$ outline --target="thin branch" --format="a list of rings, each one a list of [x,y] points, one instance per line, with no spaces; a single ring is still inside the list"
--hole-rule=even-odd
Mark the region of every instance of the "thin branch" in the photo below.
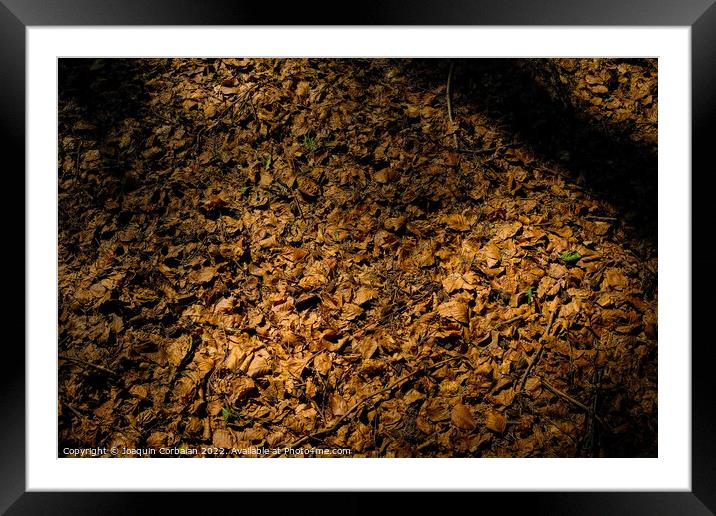
[[[103,366],[90,362],[76,358],[64,355],[58,355],[59,359],[73,362],[79,364],[83,364],[94,368],[100,371],[102,371],[113,376],[119,376],[115,372]]]
[[[509,319],[499,322],[493,327],[493,330],[495,330],[512,323],[515,322],[519,321],[523,319],[523,315],[519,315]]]
[[[544,351],[545,346],[544,337],[543,338],[540,339],[540,347],[533,359],[529,363],[518,384],[518,391],[523,391],[526,380],[532,371],[537,362],[539,361]],[[549,336],[550,331],[556,317],[559,307],[557,307],[551,313],[547,328],[544,336]]]
[[[604,216],[590,215],[586,215],[584,218],[592,220],[605,221],[616,221],[619,220],[615,217]]]
[[[540,378],[541,384],[551,392],[556,395],[571,403],[589,414],[591,412],[590,408],[574,398],[563,392],[559,390],[553,386],[543,378]],[[602,418],[594,414],[594,419],[607,430],[611,432],[611,428],[606,424]]]

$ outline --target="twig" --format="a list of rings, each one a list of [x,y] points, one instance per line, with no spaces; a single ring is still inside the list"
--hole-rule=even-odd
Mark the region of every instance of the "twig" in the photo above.
[[[347,410],[334,424],[329,427],[324,428],[305,436],[290,444],[284,447],[284,450],[296,447],[311,439],[316,438],[331,433],[341,425],[348,417],[365,403],[375,397],[383,393],[391,390],[400,384],[425,370],[420,368],[395,380],[386,387],[362,398]],[[439,362],[427,368],[433,370],[438,368],[445,364],[464,357],[458,356],[454,356]],[[272,457],[280,456],[279,454]]]
[[[540,378],[541,384],[551,392],[576,406],[589,414],[591,412],[590,408],[585,405],[579,401],[565,393],[559,390],[553,386],[543,378]],[[611,432],[610,427],[606,424],[602,418],[595,414],[594,415],[594,419],[607,430]]]
[[[63,404],[66,407],[81,420],[85,418],[79,411],[64,401]]]
[[[523,315],[519,315],[509,319],[499,322],[493,327],[493,331],[494,330],[501,328],[501,327],[523,319]]]
[[[119,376],[115,372],[107,368],[97,364],[65,355],[58,355],[59,359],[73,362],[86,365],[114,376]]]
[[[463,153],[478,155],[486,154],[494,152],[494,151],[498,148],[494,146],[489,148],[481,149],[468,149],[466,148],[458,149],[458,152]]]
[[[615,217],[602,216],[592,215],[587,215],[583,218],[594,220],[603,221],[616,221],[619,220]]]
[[[451,87],[454,68],[454,62],[450,62],[450,66],[447,81],[446,93],[447,107],[448,116],[451,126],[453,123],[452,109],[451,102]],[[454,146],[457,151],[458,148],[458,142],[456,132],[453,132],[452,137],[453,135]]]
[[[518,384],[518,391],[523,391],[526,380],[530,374],[536,364],[540,359],[545,347],[544,338],[540,338],[540,347],[533,359],[529,363]],[[550,332],[558,311],[558,308],[556,308],[552,311],[548,325],[544,336],[548,336]]]

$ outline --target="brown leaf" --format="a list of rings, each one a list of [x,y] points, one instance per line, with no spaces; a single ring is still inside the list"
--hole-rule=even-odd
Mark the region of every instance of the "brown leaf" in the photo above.
[[[444,421],[450,418],[450,412],[446,404],[442,401],[438,399],[428,400],[424,405],[426,415],[429,420],[435,422]]]
[[[261,355],[256,355],[250,364],[246,374],[251,377],[259,377],[268,374],[271,370],[269,363],[266,357]]]
[[[452,274],[446,278],[441,282],[446,292],[451,293],[458,290],[466,288],[466,283],[463,278],[460,274]],[[471,285],[472,289],[475,287]]]
[[[320,191],[320,187],[316,182],[309,178],[303,178],[298,179],[298,189],[301,193],[307,197],[311,198],[317,196]]]
[[[499,239],[504,240],[514,237],[519,231],[522,227],[522,223],[516,221],[510,223],[502,224],[498,230],[496,235]]]
[[[309,251],[304,248],[288,247],[284,249],[282,254],[284,257],[293,262],[297,262],[302,259],[309,254]]]
[[[443,217],[443,222],[451,229],[458,231],[467,231],[470,226],[465,216],[460,214],[451,214]]]
[[[499,433],[503,433],[506,427],[507,422],[505,417],[503,414],[496,412],[488,412],[485,417],[485,423],[486,427],[495,432]]]
[[[525,390],[529,392],[533,392],[537,390],[541,385],[541,382],[539,378],[533,376],[528,378],[525,382]]]
[[[378,344],[374,337],[370,337],[368,338],[364,338],[357,342],[354,342],[353,346],[357,348],[358,351],[364,359],[370,359],[377,350],[378,348]]]
[[[167,345],[166,353],[167,355],[168,361],[172,366],[177,367],[181,364],[191,348],[192,339],[190,335],[184,335],[174,340]]]
[[[551,263],[548,272],[549,277],[556,279],[559,279],[563,277],[567,274],[567,270],[565,266],[555,263]]]
[[[313,363],[316,370],[320,374],[325,376],[330,370],[332,366],[332,361],[330,357],[327,353],[321,353],[315,357]]]
[[[232,430],[228,429],[219,428],[215,430],[214,429],[212,443],[214,447],[228,449],[234,448],[236,441]]]
[[[393,232],[397,231],[407,222],[407,218],[403,215],[396,217],[389,217],[384,220],[384,224],[385,228]]]
[[[307,97],[310,90],[310,84],[306,81],[301,81],[297,84],[296,89],[296,95],[299,97]]]
[[[626,277],[620,270],[613,268],[606,270],[604,274],[604,279],[602,283],[602,288],[605,289],[611,288],[617,290],[623,290],[627,287],[628,281]]]
[[[209,266],[192,272],[188,276],[188,280],[193,283],[205,284],[211,281],[215,276],[217,272],[217,268]]]
[[[499,248],[494,244],[488,244],[483,250],[484,256],[485,256],[488,267],[493,267],[500,262],[501,258],[501,252]]]
[[[344,305],[342,310],[343,318],[348,321],[353,320],[360,316],[363,312],[362,308],[356,304],[350,303]]]
[[[364,287],[360,287],[354,295],[353,299],[353,303],[360,306],[374,299],[378,296],[377,290],[370,288]]]
[[[395,176],[395,172],[387,167],[376,172],[373,177],[375,181],[381,184],[386,184],[393,180]]]
[[[506,389],[500,392],[493,397],[496,402],[500,405],[506,407],[512,404],[515,396],[514,389],[510,388],[511,389]],[[506,363],[509,364],[509,362]]]
[[[334,416],[339,417],[345,414],[348,409],[346,401],[340,396],[336,394],[333,394],[330,399],[330,409]]]
[[[256,386],[254,382],[251,378],[241,377],[237,377],[232,381],[231,386],[231,391],[230,402],[233,404],[245,397],[256,389]]]
[[[461,403],[457,403],[452,409],[451,420],[453,424],[458,428],[466,430],[471,430],[475,428],[476,422],[469,408],[465,405]]]
[[[460,301],[452,301],[440,304],[437,308],[438,313],[442,316],[466,324],[468,323],[468,307],[467,303]]]

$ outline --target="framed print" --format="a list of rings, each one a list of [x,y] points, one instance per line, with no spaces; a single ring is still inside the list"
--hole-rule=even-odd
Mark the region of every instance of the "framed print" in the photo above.
[[[121,491],[173,491],[172,498],[206,511],[206,504],[188,491],[394,491],[469,491],[496,498],[496,491],[529,491],[513,498],[538,512],[623,512],[708,514],[714,509],[708,341],[691,332],[704,324],[714,254],[704,239],[710,218],[703,202],[708,123],[713,119],[716,8],[709,1],[628,6],[566,2],[549,6],[469,2],[368,5],[348,20],[317,4],[274,11],[268,6],[154,2],[141,10],[131,2],[61,2],[50,9],[37,2],[2,1],[4,154],[24,175],[25,225],[8,224],[25,244],[25,349],[8,345],[8,371],[3,380],[3,509],[12,514],[73,511],[132,512],[144,502]],[[349,495],[356,507],[370,507],[363,497]],[[258,511],[269,493],[248,503]]]

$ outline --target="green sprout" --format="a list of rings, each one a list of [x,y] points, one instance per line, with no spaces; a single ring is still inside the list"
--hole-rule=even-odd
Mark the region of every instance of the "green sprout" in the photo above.
[[[312,152],[316,150],[317,146],[316,142],[314,138],[307,135],[304,135],[303,141],[303,145],[308,152]]]
[[[225,423],[229,424],[237,422],[240,417],[240,414],[238,414],[233,410],[229,408],[222,407],[221,415]]]
[[[272,162],[272,155],[268,155],[260,159],[263,165],[265,170],[269,170],[271,166]]]
[[[534,295],[533,288],[531,285],[526,291],[526,293],[528,304],[532,304]]]
[[[559,256],[559,259],[566,263],[571,264],[576,263],[580,258],[581,260],[581,256],[578,252],[574,251],[566,251]]]

